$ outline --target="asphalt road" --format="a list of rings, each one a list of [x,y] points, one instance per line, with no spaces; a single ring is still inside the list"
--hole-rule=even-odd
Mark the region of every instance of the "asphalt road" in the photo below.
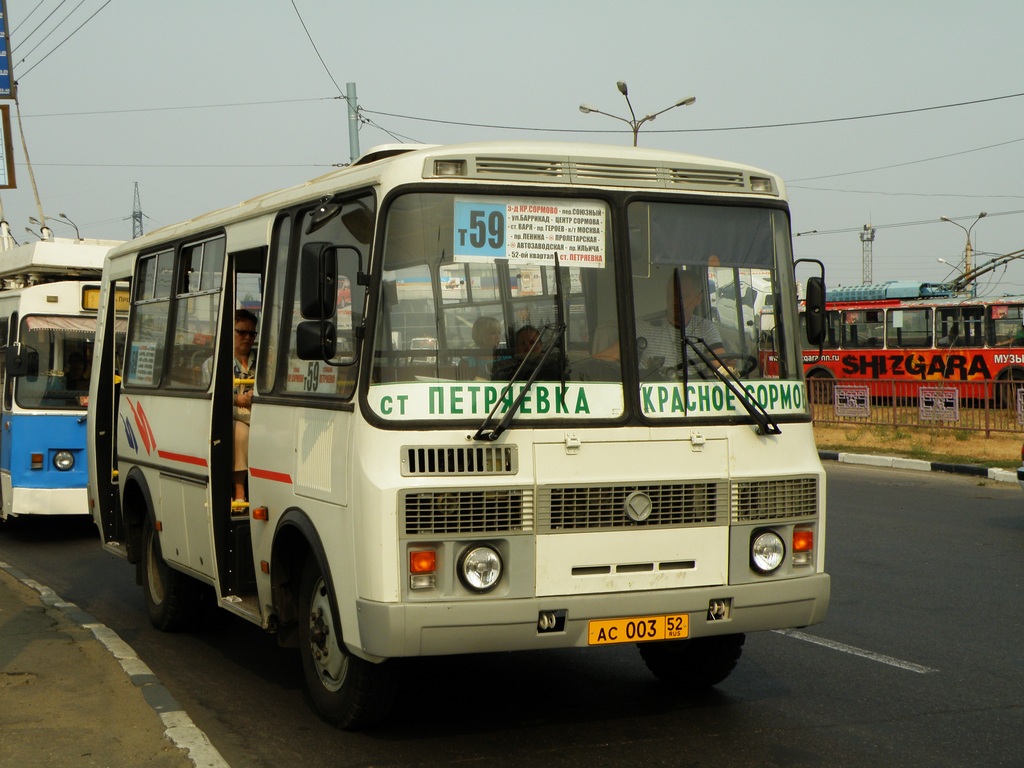
[[[392,723],[368,733],[341,733],[318,720],[304,700],[297,654],[277,647],[272,637],[224,612],[215,612],[207,628],[188,634],[163,634],[150,628],[132,568],[101,550],[92,526],[62,519],[58,526],[22,526],[0,531],[0,557],[96,616],[131,644],[234,768],[300,764],[306,766],[601,766],[1024,766],[1024,495],[1018,486],[947,475],[828,464],[827,569],[833,577],[832,605],[825,623],[796,633],[765,633],[749,636],[738,669],[713,692],[695,696],[668,688],[651,678],[634,647],[412,660],[405,664],[402,697]]]

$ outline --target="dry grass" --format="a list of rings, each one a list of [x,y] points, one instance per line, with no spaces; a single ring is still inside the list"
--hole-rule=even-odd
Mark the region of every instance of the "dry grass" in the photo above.
[[[889,425],[851,425],[847,426],[816,424],[814,430],[819,450],[894,456],[958,464],[971,464],[1015,470],[1021,463],[1022,438],[1020,434],[1004,433],[987,438],[979,431],[896,427]]]

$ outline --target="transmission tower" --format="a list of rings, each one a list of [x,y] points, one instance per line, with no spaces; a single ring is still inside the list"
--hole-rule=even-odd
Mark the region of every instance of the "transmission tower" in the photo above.
[[[864,225],[860,234],[860,238],[862,243],[862,282],[866,285],[871,284],[872,280],[872,245],[875,235],[875,229],[869,225]]]
[[[138,181],[134,183],[134,200],[132,217],[133,227],[133,238],[137,238],[143,235],[143,225],[142,220],[143,216],[141,206]]]

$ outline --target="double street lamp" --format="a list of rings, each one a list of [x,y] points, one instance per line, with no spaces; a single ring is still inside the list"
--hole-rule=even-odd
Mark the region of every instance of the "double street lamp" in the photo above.
[[[946,216],[941,216],[940,221],[951,223],[963,230],[966,236],[966,241],[964,253],[964,277],[969,276],[972,270],[972,263],[973,249],[971,241],[971,232],[976,224],[983,218],[987,216],[987,212],[982,211],[976,217],[969,227],[965,227],[956,221]],[[976,296],[976,285],[974,281],[970,283],[972,296]]]
[[[607,116],[625,123],[631,127],[633,134],[633,147],[637,146],[639,129],[644,123],[654,120],[657,116],[677,107],[692,105],[697,99],[693,96],[687,97],[657,112],[650,113],[641,118],[637,119],[629,98],[627,84],[623,81],[618,81],[616,86],[625,99],[631,115],[631,120],[602,111],[592,106],[585,104],[579,105],[579,110],[585,114],[595,113]]]
[[[50,219],[55,219],[69,225],[74,228],[76,235],[76,240],[82,240],[79,229],[75,223],[67,217],[65,213],[60,213],[55,217],[51,216]],[[45,223],[33,217],[29,217],[30,222],[41,227],[45,236],[41,239],[49,239],[50,230]]]

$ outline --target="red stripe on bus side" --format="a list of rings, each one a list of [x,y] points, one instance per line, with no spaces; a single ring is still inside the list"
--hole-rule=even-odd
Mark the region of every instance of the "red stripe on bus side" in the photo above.
[[[252,477],[262,479],[288,484],[292,484],[292,479],[289,474],[256,468],[250,466],[249,472]]]
[[[207,461],[201,457],[192,456],[159,450],[157,454],[160,458],[179,462],[203,467],[207,467]]]

